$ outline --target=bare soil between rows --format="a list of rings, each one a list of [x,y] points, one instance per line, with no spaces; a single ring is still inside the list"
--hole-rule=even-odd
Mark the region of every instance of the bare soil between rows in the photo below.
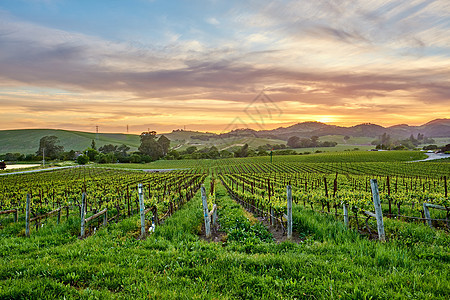
[[[275,241],[278,243],[289,241],[297,244],[303,242],[303,240],[297,232],[293,231],[292,238],[288,239],[286,234],[283,231],[283,229],[270,225],[270,223],[267,219],[263,217],[259,217],[255,216],[256,219],[265,226],[272,235]],[[199,236],[202,240],[209,242],[213,242],[217,243],[222,242],[222,243],[226,242],[226,233],[221,231],[220,230],[220,217],[218,220],[218,225],[214,228],[211,229],[211,237],[207,238],[206,236],[204,223],[202,224],[201,233]],[[244,207],[240,206],[245,210],[247,211]],[[248,211],[249,213],[254,214]]]

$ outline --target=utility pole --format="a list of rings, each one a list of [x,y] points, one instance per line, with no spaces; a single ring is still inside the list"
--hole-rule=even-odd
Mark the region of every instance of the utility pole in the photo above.
[[[45,167],[45,148],[42,149],[43,154],[42,152],[43,158],[42,159],[43,167]]]
[[[98,134],[98,130],[99,126],[97,124],[96,126],[96,140],[100,139],[99,138]]]

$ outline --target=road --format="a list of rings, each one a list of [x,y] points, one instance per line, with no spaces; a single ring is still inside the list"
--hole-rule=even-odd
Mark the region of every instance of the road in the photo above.
[[[67,166],[65,167],[54,167],[42,169],[32,170],[16,172],[6,173],[1,173],[0,176],[12,175],[17,174],[24,174],[31,173],[42,172],[58,170],[63,169],[81,167],[79,166]]]
[[[450,154],[438,153],[425,153],[428,157],[428,158],[421,160],[411,161],[414,162],[420,162],[434,160],[446,158],[450,158]]]

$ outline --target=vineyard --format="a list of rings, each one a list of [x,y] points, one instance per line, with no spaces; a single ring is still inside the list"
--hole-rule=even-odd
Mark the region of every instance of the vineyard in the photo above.
[[[82,298],[291,298],[375,298],[380,299],[403,298],[447,298],[450,294],[449,180],[450,166],[448,162],[407,162],[421,158],[421,152],[358,152],[274,157],[274,162],[270,163],[267,157],[193,161],[160,161],[144,166],[149,169],[177,169],[166,172],[144,172],[115,165],[103,167],[83,167],[38,173],[4,176],[0,178],[0,261],[0,299],[65,297]],[[379,242],[378,216],[383,218],[387,242]],[[375,218],[376,210],[373,182],[380,202],[380,212]],[[84,220],[93,221],[87,224],[86,235],[82,234]],[[105,212],[104,220],[94,218]],[[32,225],[28,232],[24,223]],[[292,241],[284,241],[291,233]],[[292,206],[288,206],[287,199],[292,199]],[[200,194],[202,184],[207,190]]]
[[[159,213],[158,220],[163,220],[170,215],[193,197],[206,175],[197,173],[184,172],[158,173],[129,172],[117,170],[94,168],[76,168],[38,174],[37,173],[15,176],[8,176],[2,179],[0,202],[0,211],[17,211],[24,212],[26,207],[25,198],[29,195],[31,210],[37,231],[41,223],[41,216],[47,217],[48,213],[62,208],[66,209],[66,217],[69,218],[71,209],[75,215],[80,215],[83,192],[86,196],[85,212],[94,214],[105,209],[110,210],[111,220],[118,221],[122,216],[126,217],[139,212],[138,182],[144,186],[145,205],[152,208],[154,214]]]

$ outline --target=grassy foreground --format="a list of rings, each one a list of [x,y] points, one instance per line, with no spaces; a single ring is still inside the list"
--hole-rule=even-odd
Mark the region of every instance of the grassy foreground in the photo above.
[[[217,182],[216,201],[219,206],[219,220],[225,233],[224,243],[208,243],[199,237],[202,221],[201,201],[199,193],[145,240],[137,240],[139,221],[136,216],[100,229],[95,235],[79,241],[79,221],[75,216],[59,226],[50,222],[29,238],[22,237],[23,224],[9,224],[0,231],[0,299],[58,299],[62,298],[101,299],[268,299],[405,299],[448,299],[450,288],[450,256],[448,235],[434,234],[433,238],[406,243],[394,237],[390,242],[383,244],[365,239],[355,232],[344,228],[343,224],[332,217],[295,207],[294,212],[295,231],[304,239],[300,244],[286,242],[278,244],[273,241],[270,234],[228,196],[223,186]],[[415,234],[419,237],[429,234],[428,230],[421,229]]]

